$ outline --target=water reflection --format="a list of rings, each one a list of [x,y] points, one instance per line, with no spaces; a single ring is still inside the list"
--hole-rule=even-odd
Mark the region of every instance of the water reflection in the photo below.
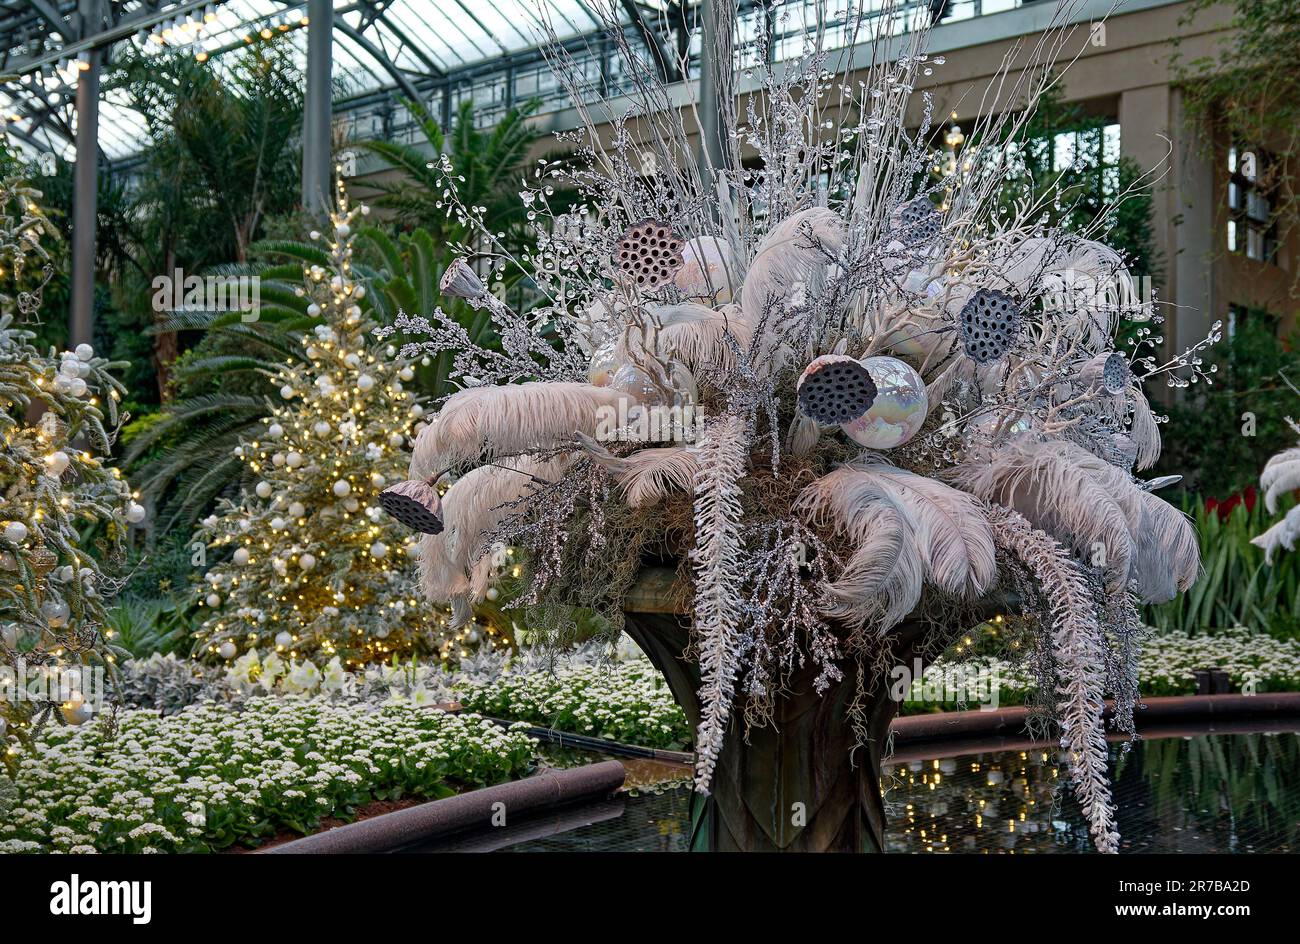
[[[1164,853],[1213,852],[1285,853],[1300,850],[1300,735],[1294,730],[1264,733],[1241,726],[1214,734],[1155,730],[1128,750],[1112,744],[1112,772],[1124,852]],[[887,852],[1025,853],[1092,852],[1086,825],[1070,790],[1066,769],[1056,749],[1025,743],[1014,746],[1005,740],[949,749],[920,746],[900,751],[884,769],[885,800],[891,819],[886,838]],[[552,815],[545,824],[521,824],[515,836],[499,836],[486,846],[462,839],[458,847],[525,852],[556,851],[687,851],[690,827],[688,769],[649,765],[635,770],[637,787],[610,800]],[[589,756],[565,759],[590,764]]]

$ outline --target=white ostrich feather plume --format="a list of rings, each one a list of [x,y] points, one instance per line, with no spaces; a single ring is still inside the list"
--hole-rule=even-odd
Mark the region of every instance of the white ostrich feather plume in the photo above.
[[[831,593],[844,605],[869,602],[873,592],[881,592],[887,600],[879,611],[888,617],[880,628],[889,629],[919,601],[923,579],[950,594],[974,598],[987,591],[996,581],[996,556],[992,536],[980,508],[971,496],[937,481],[871,459],[844,465],[808,486],[799,497],[795,507],[813,521],[828,521],[855,543],[857,550]],[[870,611],[860,621],[879,615]]]
[[[590,437],[580,434],[577,438],[589,456],[613,475],[629,507],[636,508],[652,506],[672,493],[693,492],[699,468],[699,450],[693,447],[677,446],[642,449],[625,457],[615,456],[599,443]]]
[[[528,452],[561,444],[579,432],[595,434],[599,409],[625,410],[636,402],[626,393],[610,388],[571,382],[533,382],[520,384],[467,388],[452,395],[416,439],[409,473],[413,479],[423,479],[457,465]]]
[[[1112,592],[1123,593],[1133,580],[1143,602],[1163,602],[1191,585],[1199,574],[1199,551],[1194,529],[1187,517],[1153,494],[1136,486],[1129,475],[1070,442],[1016,439],[999,448],[987,459],[971,459],[948,473],[955,485],[991,503],[1002,504],[1024,515],[1034,526],[1064,540],[1082,559],[1105,570]]]
[[[1300,446],[1283,451],[1271,457],[1265,465],[1260,477],[1260,487],[1264,494],[1265,506],[1270,513],[1276,513],[1278,498],[1300,488]]]
[[[504,463],[510,467],[480,466],[457,479],[442,497],[445,530],[437,534],[425,535],[422,540],[419,573],[422,591],[431,602],[452,601],[468,613],[468,604],[480,602],[486,592],[490,574],[488,555],[480,555],[482,536],[494,528],[512,512],[506,505],[531,493],[536,487],[531,475],[544,480],[553,480],[563,473],[569,462],[563,458],[541,462],[517,456]]]

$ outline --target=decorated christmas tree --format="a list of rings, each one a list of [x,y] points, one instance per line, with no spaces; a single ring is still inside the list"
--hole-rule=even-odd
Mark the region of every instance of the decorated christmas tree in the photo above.
[[[55,272],[54,261],[40,241],[56,235],[37,204],[40,194],[15,176],[0,180],[0,267],[4,283],[0,295],[0,536],[0,732],[0,741],[27,733],[50,719],[79,724],[90,718],[104,697],[113,652],[103,630],[106,604],[120,588],[128,524],[143,520],[144,513],[117,470],[105,465],[120,419],[116,405],[125,391],[108,373],[109,364],[84,343],[71,352],[42,354],[33,343],[34,334],[20,325],[38,315],[44,287]]]
[[[339,657],[350,666],[413,653],[456,659],[473,644],[497,637],[497,630],[471,624],[451,630],[447,613],[421,604],[409,560],[419,552],[414,536],[382,512],[378,493],[405,477],[408,444],[425,412],[418,395],[404,386],[415,377],[411,364],[394,360],[370,337],[375,325],[361,311],[365,288],[352,266],[354,227],[369,208],[350,204],[340,183],[330,233],[311,234],[325,246],[329,264],[307,267],[301,292],[310,298],[308,313],[322,322],[302,338],[302,358],[288,361],[275,377],[281,399],[256,438],[243,440],[235,452],[252,474],[253,485],[233,501],[225,499],[203,523],[198,536],[207,546],[203,562],[208,567],[196,592],[208,613],[196,631],[196,652],[229,660],[252,648],[277,650],[286,659]]]

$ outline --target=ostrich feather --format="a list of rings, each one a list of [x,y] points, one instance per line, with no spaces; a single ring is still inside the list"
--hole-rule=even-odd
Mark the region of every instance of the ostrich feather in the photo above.
[[[1190,520],[1160,498],[1136,486],[1129,475],[1070,442],[1013,440],[993,452],[987,459],[967,460],[949,473],[954,485],[989,502],[1007,506],[1025,516],[1035,527],[1045,531],[1072,547],[1083,559],[1103,568],[1112,592],[1123,593],[1132,579],[1143,602],[1160,602],[1191,585],[1199,571],[1199,550]]]
[[[1128,434],[1137,447],[1136,468],[1140,470],[1151,468],[1160,457],[1162,442],[1158,424],[1145,393],[1135,383],[1129,387],[1134,398],[1132,423]]]
[[[997,545],[1021,561],[1037,581],[1051,622],[1051,641],[1057,676],[1058,714],[1062,729],[1062,744],[1071,754],[1070,771],[1076,794],[1099,852],[1117,853],[1119,836],[1116,828],[1107,773],[1108,755],[1103,718],[1106,647],[1093,600],[1080,570],[1061,544],[1033,526],[1023,516],[1007,508],[992,505],[986,514]]]
[[[749,439],[743,417],[725,413],[709,422],[699,445],[700,471],[696,481],[694,517],[695,547],[689,554],[695,577],[694,615],[700,673],[700,719],[696,740],[696,790],[708,793],[729,722],[739,664],[739,621],[741,617],[740,587],[743,580],[739,523],[742,514],[740,482],[747,468]]]
[[[1276,513],[1278,498],[1300,487],[1300,447],[1285,450],[1271,457],[1265,465],[1260,477],[1260,485],[1264,495],[1265,506],[1270,513]]]
[[[774,300],[784,303],[797,291],[797,283],[807,283],[811,276],[827,264],[826,253],[838,254],[844,239],[844,222],[838,214],[826,208],[812,208],[792,214],[772,229],[759,246],[750,265],[743,284],[741,301],[745,319],[751,324],[762,324],[766,307]]]
[[[838,578],[826,587],[830,603],[824,608],[827,615],[854,627],[870,624],[886,629],[900,623],[919,602],[924,580],[924,566],[917,548],[916,539],[905,513],[888,499],[870,504],[856,520],[861,537],[860,542]]]
[[[679,360],[694,371],[713,369],[730,369],[735,366],[734,352],[724,340],[724,334],[729,331],[742,349],[748,348],[753,338],[753,327],[746,321],[739,306],[730,304],[714,309],[699,304],[687,303],[666,308],[672,320],[664,319],[664,326],[658,333],[657,349],[661,355]]]
[[[608,470],[616,480],[629,507],[638,508],[654,505],[670,494],[676,492],[692,492],[699,469],[698,450],[690,447],[668,447],[644,449],[625,457],[616,457],[592,438],[579,434],[579,442],[596,463]]]
[[[487,576],[481,569],[475,574],[476,557],[484,535],[494,528],[512,512],[506,505],[530,493],[534,486],[532,475],[545,480],[557,478],[568,465],[567,460],[534,461],[525,457],[511,459],[511,467],[484,466],[473,470],[456,480],[442,498],[445,526],[443,533],[427,535],[422,539],[419,566],[420,586],[430,602],[458,601],[464,606],[481,601],[487,588]]]
[[[809,487],[820,492],[822,502],[843,489],[851,500],[835,509],[841,521],[850,521],[862,511],[851,499],[878,501],[877,496],[885,496],[905,514],[924,568],[925,578],[948,593],[969,597],[979,596],[996,581],[996,556],[991,534],[978,505],[969,495],[934,479],[912,473],[879,461],[859,460],[836,469]]]
[[[816,446],[821,437],[822,429],[819,423],[801,412],[797,412],[790,424],[785,441],[785,447],[787,451],[795,455],[805,455],[811,452]]]
[[[416,439],[409,472],[413,479],[422,479],[453,466],[559,445],[579,432],[593,434],[598,424],[598,412],[603,408],[616,411],[625,410],[636,402],[622,391],[573,382],[535,382],[512,385],[467,388],[452,395]]]
[[[1265,550],[1265,562],[1271,565],[1274,552],[1280,547],[1289,551],[1294,550],[1295,544],[1300,535],[1300,505],[1289,510],[1282,520],[1276,523],[1263,533],[1251,539],[1251,543]]]

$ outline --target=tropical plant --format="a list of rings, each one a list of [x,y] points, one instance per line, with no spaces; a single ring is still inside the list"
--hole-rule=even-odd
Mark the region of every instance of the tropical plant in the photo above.
[[[1198,498],[1187,495],[1182,509],[1193,517],[1199,542],[1203,573],[1189,591],[1172,601],[1145,608],[1145,622],[1161,630],[1176,629],[1194,634],[1242,624],[1283,637],[1300,635],[1300,556],[1281,555],[1268,567],[1263,549],[1252,544],[1252,539],[1266,529],[1271,519],[1262,502],[1238,501],[1227,512]]]
[[[533,100],[506,110],[500,122],[488,129],[479,129],[472,100],[467,98],[460,104],[450,128],[445,130],[419,102],[407,100],[404,104],[414,116],[425,141],[416,145],[393,141],[365,141],[357,144],[402,174],[396,182],[378,182],[373,185],[382,192],[375,205],[392,211],[396,219],[406,226],[425,229],[437,245],[462,241],[472,229],[450,211],[452,199],[460,199],[467,207],[477,207],[481,216],[499,233],[506,244],[518,243],[529,214],[518,198],[528,154],[541,135],[528,122],[540,104]],[[455,167],[456,193],[449,193],[444,167]]]

